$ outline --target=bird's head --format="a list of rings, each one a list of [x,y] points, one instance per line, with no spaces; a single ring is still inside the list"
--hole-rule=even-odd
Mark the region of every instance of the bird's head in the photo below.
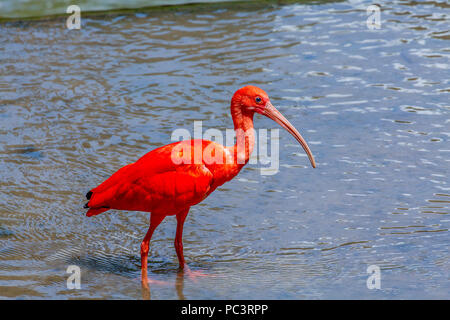
[[[296,139],[301,145],[307,154],[313,168],[317,167],[316,166],[314,158],[310,149],[306,142],[297,130],[272,104],[267,93],[263,90],[255,86],[248,85],[236,91],[232,99],[232,105],[237,104],[241,107],[241,112],[252,115],[256,112],[269,118],[276,122],[296,138]]]

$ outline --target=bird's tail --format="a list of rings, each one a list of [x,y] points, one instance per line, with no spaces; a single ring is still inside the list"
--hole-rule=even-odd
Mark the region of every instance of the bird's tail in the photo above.
[[[109,210],[109,208],[91,208],[87,211],[86,216],[88,216],[89,217],[97,215]]]
[[[103,206],[101,207],[91,207],[89,206],[89,202],[87,202],[83,207],[89,209],[85,215],[89,217],[97,215],[109,210],[111,208]],[[90,191],[86,194],[86,198],[89,200],[90,200],[94,192]]]

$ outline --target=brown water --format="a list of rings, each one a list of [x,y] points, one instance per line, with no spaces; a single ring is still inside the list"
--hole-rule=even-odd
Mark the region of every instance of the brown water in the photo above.
[[[449,299],[450,154],[449,55],[449,5],[444,1],[388,1],[382,7],[380,31],[366,28],[366,2],[352,1],[340,3],[294,4],[283,6],[222,5],[143,11],[139,13],[82,17],[82,30],[66,30],[64,17],[40,21],[3,22],[0,26],[0,298],[141,298],[139,246],[148,226],[147,213],[113,211],[91,218],[85,217],[84,194],[122,166],[134,161],[151,149],[169,143],[172,131],[179,127],[193,130],[193,120],[203,120],[203,128],[232,128],[228,106],[233,91],[246,84],[258,84],[270,94],[273,103],[302,132],[313,150],[319,168],[311,169],[301,148],[289,134],[280,131],[280,171],[274,176],[261,176],[258,165],[249,165],[232,181],[226,184],[190,212],[184,230],[185,258],[192,268],[215,276],[194,281],[177,277],[177,261],[173,245],[176,221],[170,216],[158,228],[150,245],[149,276],[169,284],[151,286],[151,299],[211,299],[436,298]],[[381,266],[381,290],[369,290],[366,286],[368,265]],[[69,290],[66,286],[68,265],[81,267],[81,290]],[[257,116],[255,122],[257,128],[276,127],[270,120]]]

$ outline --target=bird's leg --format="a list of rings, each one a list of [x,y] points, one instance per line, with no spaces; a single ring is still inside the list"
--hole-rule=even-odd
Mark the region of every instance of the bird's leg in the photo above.
[[[176,215],[177,220],[177,224],[176,235],[174,244],[177,255],[179,262],[180,269],[184,269],[186,266],[184,258],[183,249],[182,236],[184,223],[186,218],[189,211],[189,207],[188,209],[184,210]]]
[[[151,214],[150,221],[150,225],[145,237],[144,238],[141,244],[141,266],[142,278],[141,278],[143,286],[147,287],[149,282],[148,278],[147,269],[148,261],[149,243],[153,234],[154,231],[158,225],[162,222],[165,217],[164,215],[159,215]]]
[[[189,211],[189,208],[181,212],[176,215],[177,220],[177,224],[176,235],[174,244],[179,262],[180,269],[183,273],[188,275],[191,279],[195,280],[196,277],[203,276],[209,276],[198,271],[192,271],[185,262],[184,258],[182,236],[184,223]]]

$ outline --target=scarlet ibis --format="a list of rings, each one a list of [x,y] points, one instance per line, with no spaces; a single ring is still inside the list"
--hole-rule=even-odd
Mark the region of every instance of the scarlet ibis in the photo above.
[[[230,108],[236,134],[236,145],[226,147],[211,141],[197,139],[176,142],[153,150],[146,154],[134,163],[129,164],[123,167],[98,186],[89,191],[86,195],[88,202],[84,207],[89,209],[86,214],[88,217],[97,215],[111,209],[150,212],[150,223],[149,228],[141,244],[141,266],[142,284],[150,282],[147,275],[147,261],[150,241],[154,231],[166,216],[176,215],[177,225],[174,245],[178,258],[180,269],[189,274],[193,274],[186,264],[184,259],[182,237],[184,223],[190,208],[203,200],[217,188],[237,175],[249,159],[254,147],[253,117],[255,112],[263,115],[275,121],[295,137],[307,154],[312,166],[315,167],[315,160],[306,142],[292,124],[272,105],[266,92],[256,86],[245,86],[235,92],[231,100]]]

